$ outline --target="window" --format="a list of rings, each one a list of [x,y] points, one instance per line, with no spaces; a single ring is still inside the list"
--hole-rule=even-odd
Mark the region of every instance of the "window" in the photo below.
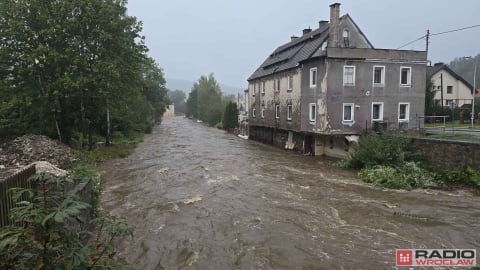
[[[355,85],[355,66],[344,66],[344,68],[343,81],[344,85],[351,86]]]
[[[274,90],[277,92],[281,91],[280,90],[280,79],[276,79],[275,81],[274,79]]]
[[[450,107],[451,108],[455,108],[456,105],[454,101],[452,100],[446,100],[446,106]]]
[[[278,119],[280,118],[280,105],[275,105],[275,118]]]
[[[290,104],[288,105],[287,106],[287,120],[292,120],[293,108],[294,107]]]
[[[252,96],[255,96],[256,94],[256,84],[252,84]]]
[[[264,116],[265,113],[265,110],[262,106],[261,111],[261,118],[264,118],[265,114]]]
[[[383,102],[379,102],[375,103],[376,102],[372,103],[372,120],[375,121],[382,121],[383,119]]]
[[[385,82],[385,67],[383,66],[374,66],[373,69],[373,82],[374,86],[384,86]]]
[[[290,75],[288,77],[288,85],[287,90],[292,90],[293,88],[293,77],[294,76]]]
[[[352,103],[344,103],[343,106],[343,122],[353,122],[354,118],[354,104]]]
[[[264,81],[262,82],[261,82],[260,86],[260,90],[262,94],[265,94],[265,81]]]
[[[311,88],[316,87],[317,83],[317,68],[311,68],[310,71],[310,86]]]
[[[309,121],[311,122],[315,122],[316,118],[316,103],[310,103],[309,106]]]
[[[453,86],[449,86],[451,85],[447,86],[447,94],[452,94],[453,92]]]
[[[344,41],[345,48],[346,46],[348,49],[349,45],[349,40],[350,34],[348,30],[346,29],[345,28],[342,34]]]
[[[373,102],[372,105],[372,120],[375,121],[382,121],[383,119],[383,102]]]
[[[256,116],[256,110],[255,106],[252,110],[252,117],[255,118]]]
[[[401,67],[400,72],[400,86],[411,86],[411,67]]]
[[[409,103],[399,103],[398,120],[401,121],[408,121],[409,119]]]

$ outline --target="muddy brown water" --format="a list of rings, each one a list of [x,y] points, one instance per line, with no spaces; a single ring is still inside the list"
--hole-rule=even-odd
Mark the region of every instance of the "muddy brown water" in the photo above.
[[[166,119],[148,135],[129,158],[108,161],[99,166],[104,181],[100,205],[103,212],[125,218],[134,232],[134,238],[126,238],[118,243],[119,256],[139,269],[395,269],[395,248],[478,248],[480,244],[480,197],[465,191],[446,192],[433,190],[398,191],[381,189],[364,184],[353,171],[337,169],[327,165],[332,161],[324,158],[304,156],[240,138],[180,117]]]

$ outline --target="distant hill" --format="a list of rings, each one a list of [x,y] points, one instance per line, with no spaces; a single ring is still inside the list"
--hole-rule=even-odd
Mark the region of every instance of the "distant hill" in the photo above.
[[[179,79],[175,79],[167,78],[166,81],[167,81],[166,86],[169,90],[181,90],[188,94],[191,90],[195,81],[191,81]],[[235,95],[238,93],[243,94],[244,89],[242,87],[238,87],[230,86],[220,83],[219,84],[219,85],[224,95]]]

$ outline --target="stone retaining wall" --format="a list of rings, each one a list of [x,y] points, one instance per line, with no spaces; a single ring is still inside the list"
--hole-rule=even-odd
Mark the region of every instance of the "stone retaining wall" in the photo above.
[[[434,139],[416,138],[412,140],[412,150],[421,152],[430,164],[434,165],[434,167],[438,167],[452,169],[457,169],[466,166],[478,169],[480,168],[480,144],[477,143],[454,141]]]

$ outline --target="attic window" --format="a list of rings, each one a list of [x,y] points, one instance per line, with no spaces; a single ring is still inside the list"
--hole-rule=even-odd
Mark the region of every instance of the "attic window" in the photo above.
[[[349,40],[350,34],[348,30],[349,29],[344,29],[342,36],[343,36],[344,43],[345,47],[349,47]]]

